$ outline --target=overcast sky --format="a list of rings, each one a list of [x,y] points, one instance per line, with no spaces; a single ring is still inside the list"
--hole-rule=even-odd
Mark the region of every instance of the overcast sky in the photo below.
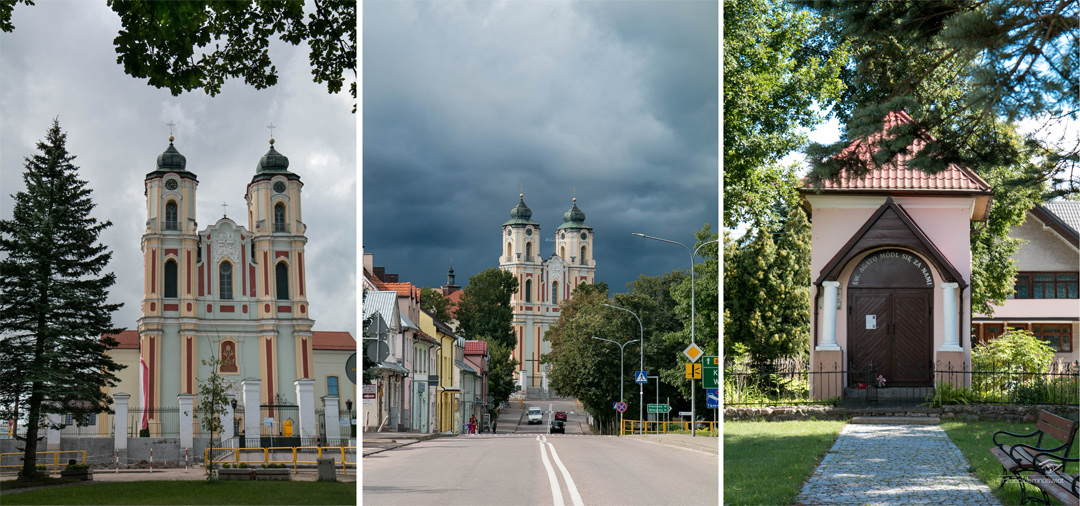
[[[17,5],[13,14],[14,32],[0,34],[0,216],[10,220],[13,206],[10,195],[23,190],[24,158],[37,153],[36,146],[57,116],[82,179],[87,180],[96,204],[94,217],[114,223],[100,238],[114,253],[109,269],[118,276],[109,299],[125,305],[114,317],[115,325],[136,329],[143,287],[140,241],[146,221],[144,175],[156,168],[156,157],[168,147],[169,121],[175,122],[175,146],[187,158],[187,169],[199,176],[197,221],[201,230],[220,219],[226,201],[229,218],[247,227],[244,194],[261,156],[269,149],[267,124],[273,123],[276,150],[290,158],[289,170],[299,175],[303,184],[303,220],[308,227],[305,264],[311,316],[315,319],[315,330],[349,331],[356,337],[356,210],[357,202],[356,115],[351,113],[354,101],[347,92],[331,97],[323,86],[312,82],[306,45],[272,44],[270,55],[280,74],[278,85],[259,91],[238,81],[229,81],[218,96],[210,97],[200,90],[176,96],[125,74],[116,57],[113,41],[121,27],[119,17],[101,0],[87,1],[39,2],[34,6]]]
[[[553,237],[576,189],[577,203],[595,233],[596,278],[608,283],[613,293],[626,291],[625,284],[639,276],[689,268],[689,255],[677,246],[631,236],[632,231],[693,244],[693,233],[708,223],[718,232],[718,1],[667,2],[365,2],[363,6],[363,244],[376,264],[419,286],[442,286],[452,257],[459,286],[482,269],[498,266],[501,232],[523,184],[524,198],[546,239]],[[552,255],[555,244],[549,240],[540,248],[544,257]]]

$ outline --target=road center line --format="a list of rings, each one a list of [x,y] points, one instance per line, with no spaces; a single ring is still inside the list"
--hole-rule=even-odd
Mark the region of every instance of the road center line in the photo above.
[[[542,460],[547,472],[553,498],[554,506],[564,506],[564,502],[557,478],[545,450],[545,442],[547,441],[541,439],[541,436],[536,436],[539,443]]]
[[[553,444],[545,440],[552,454],[552,456],[562,475],[566,484],[572,500],[575,506],[584,506],[583,501],[577,489],[575,484],[568,471],[559,458]]]

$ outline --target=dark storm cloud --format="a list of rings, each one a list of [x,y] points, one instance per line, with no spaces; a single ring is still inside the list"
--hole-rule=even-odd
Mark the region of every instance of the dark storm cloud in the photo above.
[[[312,82],[306,46],[271,45],[271,56],[279,72],[279,84],[267,90],[256,90],[240,82],[228,82],[216,98],[197,91],[174,97],[122,72],[112,42],[120,28],[119,19],[102,1],[88,2],[40,2],[33,6],[16,5],[13,16],[14,32],[0,34],[0,216],[7,220],[13,211],[10,195],[22,190],[23,157],[35,155],[37,142],[43,138],[53,118],[58,116],[81,176],[93,190],[96,218],[114,222],[99,239],[114,252],[109,269],[118,276],[109,299],[126,304],[114,317],[115,325],[135,329],[144,287],[140,243],[145,226],[146,212],[143,181],[146,173],[156,169],[156,157],[168,147],[169,121],[175,122],[175,146],[187,159],[187,168],[199,178],[197,220],[201,229],[217,221],[224,213],[245,227],[244,193],[259,160],[268,149],[266,124],[275,123],[276,149],[290,158],[290,170],[300,175],[303,183],[303,220],[308,227],[306,270],[311,312],[318,330],[346,330],[356,335],[355,301],[356,275],[356,116],[351,113],[353,99],[345,94],[330,96],[323,87]]]
[[[587,3],[503,2],[419,3],[379,2],[364,4],[363,207],[365,252],[375,254],[375,263],[422,287],[442,285],[452,257],[459,285],[466,285],[468,276],[499,263],[501,226],[518,200],[520,186],[545,238],[551,237],[571,203],[573,188],[596,236],[597,277],[618,291],[640,274],[654,275],[689,266],[689,258],[679,247],[633,237],[635,231],[688,243],[704,224],[718,225],[718,31],[716,2],[595,2]],[[540,249],[545,256],[552,254],[554,243],[547,240]]]

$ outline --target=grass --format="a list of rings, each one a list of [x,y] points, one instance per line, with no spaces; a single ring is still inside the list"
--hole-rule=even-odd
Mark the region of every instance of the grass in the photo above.
[[[792,503],[806,480],[837,438],[846,421],[785,421],[781,422],[725,422],[724,427],[724,504],[784,505]]]
[[[1000,430],[1020,434],[1026,434],[1036,431],[1035,423],[981,422],[950,421],[941,423],[942,427],[965,456],[978,478],[989,486],[992,492],[1006,505],[1017,505],[1020,500],[1020,485],[1014,480],[1010,480],[1004,487],[1000,486],[1002,469],[997,460],[988,451],[994,446],[992,439],[994,433]],[[1076,459],[1078,453],[1078,446],[1075,441],[1069,456]],[[1044,447],[1049,442],[1056,447],[1059,443],[1046,436],[1044,440]],[[1070,463],[1067,470],[1071,473],[1077,471],[1076,463]],[[1029,494],[1035,488],[1029,486]],[[1008,440],[1017,441],[1014,437]],[[1033,493],[1039,494],[1036,488]]]
[[[79,481],[72,478],[58,478],[43,476],[35,480],[31,481],[7,480],[0,481],[0,490],[9,490],[32,487],[58,485]]]
[[[200,481],[143,481],[138,482],[104,483],[59,487],[48,489],[5,494],[2,501],[4,505],[137,505],[198,505],[233,504],[269,505],[319,504],[356,504],[356,483],[301,482],[262,482],[222,481],[211,483]]]

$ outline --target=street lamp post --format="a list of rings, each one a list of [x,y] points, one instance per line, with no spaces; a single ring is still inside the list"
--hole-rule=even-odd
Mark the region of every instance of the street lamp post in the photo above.
[[[632,235],[659,241],[680,245],[689,253],[691,261],[691,270],[690,268],[692,293],[691,300],[691,338],[692,344],[696,344],[694,331],[695,317],[695,309],[696,303],[694,285],[694,268],[696,255],[698,250],[708,244],[718,242],[718,239],[704,242],[692,251],[683,243],[671,240],[646,235],[639,233],[632,233]],[[694,379],[691,379],[692,406],[691,413],[692,436],[696,437],[696,392]]]
[[[591,338],[614,343],[620,347],[620,398],[619,403],[623,402],[624,383],[623,368],[624,370],[623,361],[625,346],[639,340],[631,340],[621,344],[615,341],[594,336]],[[622,413],[620,410],[620,433],[622,428]]]
[[[628,309],[604,303],[601,305],[611,308],[617,309],[628,312],[636,318],[639,324],[640,340],[640,346],[639,344],[640,353],[639,370],[644,371],[643,362],[643,345],[644,341],[643,336],[643,326],[639,317],[633,312]],[[643,401],[643,383],[639,383],[639,418],[644,424]],[[644,428],[642,427],[640,434],[644,434]]]

